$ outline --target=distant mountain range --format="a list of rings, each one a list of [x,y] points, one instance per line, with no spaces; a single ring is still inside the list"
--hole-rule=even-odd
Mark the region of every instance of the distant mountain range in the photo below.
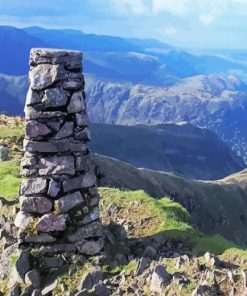
[[[247,98],[245,81],[247,81],[247,63],[245,62],[246,52],[242,51],[222,51],[189,52],[155,40],[147,40],[94,35],[75,30],[49,30],[38,27],[19,29],[12,27],[0,27],[0,74],[0,98],[0,110],[5,111],[9,114],[22,114],[25,95],[28,85],[26,76],[28,69],[29,50],[33,47],[55,47],[81,50],[84,54],[84,71],[86,75],[86,87],[88,102],[88,107],[91,121],[105,123],[114,123],[127,125],[142,124],[174,123],[182,121],[209,128],[216,132],[222,139],[247,161]]]

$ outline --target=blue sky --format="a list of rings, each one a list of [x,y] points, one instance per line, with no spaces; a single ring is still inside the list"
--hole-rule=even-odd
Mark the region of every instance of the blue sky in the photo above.
[[[152,38],[158,39],[164,42],[191,48],[247,48],[247,0],[43,0],[39,1],[29,0],[0,0],[0,25],[10,25],[20,27],[39,25],[48,28],[70,28],[79,29],[87,33],[93,33],[129,37]]]

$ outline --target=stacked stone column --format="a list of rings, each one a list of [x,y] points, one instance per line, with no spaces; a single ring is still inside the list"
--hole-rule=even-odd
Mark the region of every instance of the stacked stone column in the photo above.
[[[26,119],[26,130],[24,144],[25,153],[21,162],[21,174],[23,178],[20,188],[20,211],[16,217],[15,224],[20,230],[20,240],[22,246],[52,246],[57,250],[64,251],[68,250],[90,255],[98,254],[103,247],[102,232],[98,206],[99,200],[96,185],[96,179],[87,144],[90,140],[90,133],[88,127],[88,120],[85,103],[84,80],[82,73],[82,52],[51,49],[32,49],[30,55],[30,71],[29,75],[30,85],[27,95],[25,111]]]

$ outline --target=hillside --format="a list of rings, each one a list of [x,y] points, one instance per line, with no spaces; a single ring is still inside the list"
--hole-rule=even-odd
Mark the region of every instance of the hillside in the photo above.
[[[193,224],[206,234],[213,234],[220,233],[226,238],[236,242],[239,244],[247,245],[246,233],[247,205],[247,172],[245,170],[238,174],[232,175],[225,179],[214,181],[202,181],[190,180],[170,173],[160,172],[144,169],[138,169],[128,164],[115,159],[99,155],[94,155],[95,163],[100,167],[104,177],[100,181],[101,186],[115,187],[124,189],[135,190],[142,189],[153,197],[157,198],[161,198],[166,195],[170,196],[173,200],[183,205],[190,213]]]
[[[189,178],[208,180],[217,179],[224,177],[242,169],[245,167],[243,161],[232,152],[215,134],[208,130],[198,128],[189,124],[168,124],[148,126],[143,125],[131,126],[126,126],[99,124],[90,124],[92,136],[91,148],[94,152],[119,159],[130,163],[137,167],[146,168],[155,170],[172,172],[183,175]]]

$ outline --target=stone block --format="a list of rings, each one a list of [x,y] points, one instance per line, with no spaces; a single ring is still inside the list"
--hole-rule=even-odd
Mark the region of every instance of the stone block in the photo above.
[[[75,161],[73,156],[55,156],[53,157],[43,157],[40,159],[39,166],[39,174],[40,176],[44,176],[61,175],[72,175],[72,177],[75,173]]]
[[[56,82],[63,80],[66,80],[68,77],[68,71],[66,71],[63,65],[57,64],[59,65],[44,64],[40,64],[35,67],[33,67],[29,73],[30,85],[33,90],[43,90],[43,89],[52,85]]]
[[[68,105],[67,109],[68,113],[76,113],[81,112],[85,110],[85,105],[83,95],[81,91],[79,92],[77,92],[73,93],[73,94]]]
[[[91,136],[90,132],[88,128],[84,128],[84,129],[75,133],[75,138],[82,141],[86,142],[91,140]]]
[[[65,122],[65,123],[60,129],[54,137],[55,140],[64,139],[69,137],[73,135],[74,123],[69,121],[67,122]]]
[[[99,254],[102,250],[104,245],[104,243],[102,239],[97,239],[99,240],[84,240],[77,242],[76,241],[76,246],[79,253],[82,254],[89,255],[91,256]]]
[[[55,198],[58,196],[61,190],[61,183],[54,180],[50,180],[49,182],[48,191],[48,195]]]
[[[66,224],[67,216],[62,214],[45,214],[45,215],[41,217],[38,221],[36,225],[36,229],[39,231],[44,232],[63,231],[66,229]]]
[[[47,187],[47,180],[43,178],[30,178],[25,180],[22,180],[22,181],[20,189],[20,193],[23,195],[43,194],[46,193]]]
[[[71,242],[76,242],[87,238],[98,237],[102,236],[102,226],[100,222],[93,222],[93,223],[83,226],[77,229],[77,230],[75,233],[68,236],[68,240]]]
[[[85,155],[76,157],[76,171],[85,171],[89,169],[92,161],[90,154]]]
[[[95,174],[91,171],[88,172],[81,176],[76,177],[66,180],[63,182],[63,186],[64,192],[67,192],[79,189],[91,187],[95,185],[96,183],[96,178]]]
[[[50,88],[45,90],[44,95],[42,99],[43,104],[44,102],[45,107],[59,107],[64,106],[66,105],[68,101],[68,97],[67,94],[58,87],[54,88]]]
[[[65,213],[77,206],[83,203],[83,198],[80,192],[78,190],[77,192],[64,196],[60,198],[56,201],[56,207],[59,212]]]
[[[32,139],[33,138],[41,137],[49,135],[52,131],[45,124],[38,122],[34,120],[31,120],[26,123],[26,133],[27,137]]]
[[[48,213],[52,208],[52,202],[48,199],[45,197],[40,197],[42,196],[37,197],[25,196],[20,196],[19,201],[20,199],[20,206],[21,210],[26,212],[29,213],[36,213],[41,214]]]

